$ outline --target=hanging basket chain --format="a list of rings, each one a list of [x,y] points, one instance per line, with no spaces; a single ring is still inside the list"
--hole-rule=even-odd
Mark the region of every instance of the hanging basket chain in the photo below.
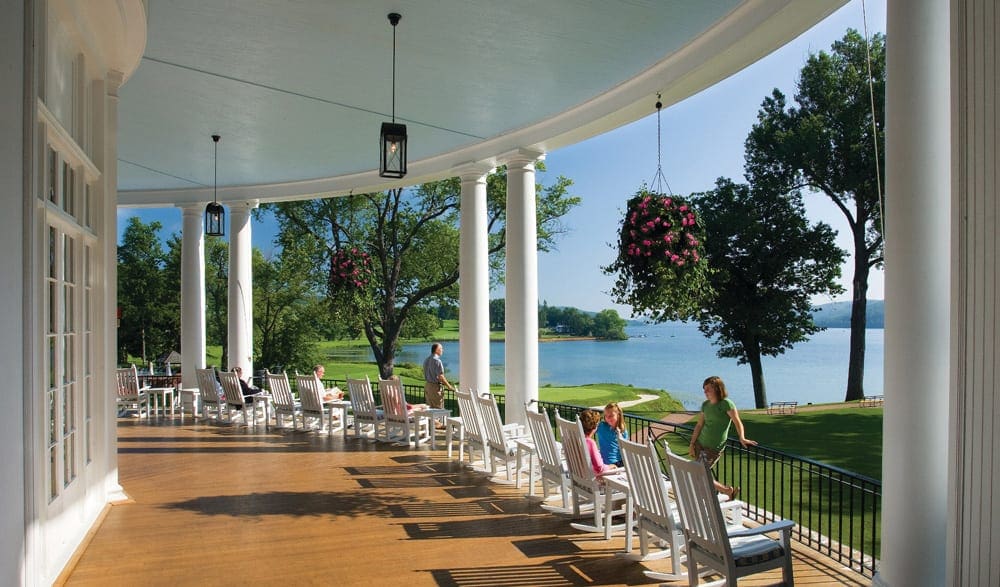
[[[662,109],[661,94],[657,93],[657,101],[655,105],[657,112],[657,168],[654,177],[650,183],[651,189],[657,193],[663,193],[664,185],[666,188],[666,194],[674,195],[668,183],[662,170],[661,124],[660,114]]]
[[[873,84],[872,63],[870,51],[870,44],[865,0],[861,1],[863,21],[867,67],[868,73],[868,84],[873,132],[873,145],[875,165],[875,170],[879,212],[879,217],[880,229],[884,246],[885,238],[885,229],[883,199],[884,199],[881,181],[878,132]]]

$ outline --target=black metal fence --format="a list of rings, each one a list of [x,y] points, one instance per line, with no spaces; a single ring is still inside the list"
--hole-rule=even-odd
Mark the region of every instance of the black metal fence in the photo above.
[[[881,538],[881,481],[809,459],[761,446],[744,447],[731,438],[714,472],[722,483],[741,486],[740,499],[747,503],[744,516],[763,525],[780,518],[794,520],[793,538],[804,545],[867,577],[872,577],[877,569]],[[630,438],[638,442],[652,441],[663,456],[667,446],[674,452],[686,456],[693,426],[686,424],[673,424],[625,413],[625,426]],[[538,402],[539,407],[547,410],[551,418],[557,412],[564,418],[573,419],[586,408],[550,402]]]

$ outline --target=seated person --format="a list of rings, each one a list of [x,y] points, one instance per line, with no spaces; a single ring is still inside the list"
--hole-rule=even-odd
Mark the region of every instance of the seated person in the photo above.
[[[314,376],[317,382],[319,389],[324,390],[321,400],[325,402],[339,400],[343,399],[343,392],[336,386],[329,388],[325,388],[323,381],[323,377],[325,374],[325,366],[318,364],[313,367]]]
[[[620,450],[619,442],[620,438],[628,439],[628,434],[624,426],[624,419],[622,410],[615,401],[604,407],[604,419],[597,427],[595,436],[604,462],[623,467],[624,465]]]
[[[241,366],[234,366],[233,371],[237,376],[241,387],[241,391],[244,397],[244,401],[247,403],[252,403],[252,396],[261,392],[260,389],[252,386],[243,378]]]
[[[601,415],[597,412],[593,410],[586,410],[580,416],[580,420],[583,430],[592,468],[596,476],[600,476],[619,469],[616,465],[604,463],[599,449],[593,437],[596,429],[601,419]]]

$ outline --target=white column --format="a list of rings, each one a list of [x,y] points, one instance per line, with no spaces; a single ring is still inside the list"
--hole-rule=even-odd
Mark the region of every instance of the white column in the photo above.
[[[0,124],[0,191],[3,195],[7,210],[0,218],[0,264],[0,299],[4,305],[3,327],[0,331],[0,370],[6,383],[3,412],[0,416],[0,462],[4,463],[4,472],[0,479],[0,583],[12,585],[41,584],[31,571],[41,568],[37,539],[39,523],[36,512],[44,510],[44,491],[33,487],[48,462],[43,440],[48,434],[42,425],[45,406],[40,395],[32,392],[44,388],[45,382],[41,367],[34,376],[31,367],[33,362],[42,365],[42,333],[35,333],[30,340],[38,342],[29,347],[27,333],[34,327],[30,317],[41,316],[41,296],[30,296],[30,283],[25,283],[25,271],[34,262],[38,266],[32,274],[40,272],[44,264],[41,253],[40,238],[33,231],[36,197],[24,184],[46,160],[36,155],[40,150],[36,143],[42,135],[34,130],[34,123],[25,121],[24,105],[34,108],[37,94],[25,87],[25,83],[38,84],[36,71],[42,69],[25,58],[35,37],[25,26],[26,2],[5,3],[0,26]]]
[[[252,256],[250,211],[258,206],[256,201],[230,204],[228,300],[228,369],[239,366],[243,369],[244,377],[250,377],[253,373],[253,355],[252,328],[253,321],[252,278]]]
[[[104,363],[107,367],[105,377],[106,389],[111,389],[115,382],[114,366],[117,360],[117,214],[117,143],[119,92],[124,80],[123,73],[114,70],[106,72],[105,89],[102,167],[102,184],[104,200],[101,205],[104,229],[101,241],[103,247],[104,269],[104,311],[105,347]],[[107,485],[108,501],[126,499],[127,495],[118,482],[117,471],[117,427],[116,418],[105,418],[103,446],[108,465]],[[105,413],[110,414],[112,405],[110,397]]]
[[[539,152],[521,150],[507,157],[506,259],[505,354],[506,421],[526,424],[526,402],[538,399],[538,308],[537,241],[534,163],[543,156]]]
[[[206,341],[205,245],[203,220],[206,202],[181,206],[183,219],[182,228],[181,273],[181,327],[182,387],[197,387],[196,369],[205,368]]]
[[[949,6],[945,0],[892,0],[888,3],[886,119],[885,388],[881,565],[874,584],[898,586],[945,585],[945,573],[949,444],[948,425],[950,378],[950,233],[952,213],[949,197],[951,190],[950,161]]]
[[[493,166],[481,165],[470,165],[456,171],[461,180],[460,256],[459,305],[460,362],[459,383],[463,389],[471,389],[484,392],[489,389],[490,356],[489,323],[489,281],[486,177]]]
[[[1000,484],[1000,422],[996,416],[1000,407],[1000,327],[1000,213],[1000,186],[997,182],[997,169],[1000,158],[1000,119],[997,106],[1000,95],[1000,11],[995,0],[956,0],[951,3],[951,39],[952,137],[952,188],[951,213],[953,273],[952,406],[948,445],[949,517],[946,585],[996,585],[1000,580],[1000,495],[996,489]]]

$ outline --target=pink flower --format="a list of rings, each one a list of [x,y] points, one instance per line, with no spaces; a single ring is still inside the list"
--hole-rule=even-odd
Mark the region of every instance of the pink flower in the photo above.
[[[644,246],[648,247],[652,245],[652,243],[651,241],[647,239],[648,240],[643,240],[642,243]]]

